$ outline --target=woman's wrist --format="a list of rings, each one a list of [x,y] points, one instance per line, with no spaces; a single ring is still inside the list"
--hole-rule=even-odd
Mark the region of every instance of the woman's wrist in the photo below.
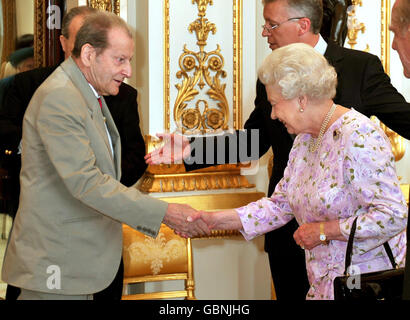
[[[203,220],[207,223],[208,227],[215,230],[238,230],[242,229],[242,224],[238,214],[233,208],[229,210],[220,211],[214,212],[203,212],[202,215]]]
[[[326,236],[327,240],[333,240],[346,241],[346,239],[342,233],[341,234],[339,220],[333,220],[331,221],[323,222],[323,225],[324,233]]]

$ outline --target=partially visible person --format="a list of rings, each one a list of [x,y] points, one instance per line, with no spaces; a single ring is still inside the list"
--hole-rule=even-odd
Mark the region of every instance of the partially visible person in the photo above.
[[[378,57],[368,53],[344,48],[331,41],[326,43],[320,33],[323,10],[321,0],[264,0],[263,14],[265,21],[261,35],[266,38],[269,46],[273,51],[290,43],[306,43],[324,56],[335,69],[338,76],[338,80],[334,102],[348,108],[352,108],[369,117],[376,116],[387,126],[405,138],[410,139],[410,106],[392,85]],[[267,98],[265,86],[258,79],[256,87],[255,107],[244,126],[245,131],[235,131],[232,141],[244,142],[245,146],[239,145],[234,150],[252,150],[252,135],[256,129],[259,133],[259,158],[272,149],[274,156],[272,173],[269,182],[268,197],[272,194],[275,187],[283,176],[293,142],[294,136],[289,134],[285,126],[279,120],[270,118],[271,106]],[[292,301],[304,299],[309,286],[306,271],[304,255],[294,243],[293,235],[298,226],[295,218],[286,225],[265,235],[265,250],[268,254],[272,277],[275,287],[277,299]],[[170,144],[166,143],[164,148],[156,150],[152,155],[160,162],[168,162],[185,158],[184,164],[187,171],[198,169],[221,163],[224,158],[226,163],[239,157],[232,156],[229,144],[219,141],[232,137],[231,133],[217,136],[209,136],[205,139],[196,137],[189,140],[185,137],[175,139],[179,144],[170,155]],[[163,137],[173,143],[173,136],[160,134],[159,137]],[[203,149],[191,151],[191,146],[203,145]],[[147,154],[147,162],[152,163],[152,156]],[[184,150],[184,154],[174,154],[176,150]],[[246,139],[239,138],[244,132]],[[192,158],[200,161],[193,162]],[[257,161],[257,157],[251,159]]]
[[[407,208],[396,173],[394,158],[389,140],[381,128],[359,112],[334,103],[333,99],[336,93],[337,74],[322,55],[306,44],[292,44],[275,50],[266,58],[259,70],[259,78],[266,87],[268,99],[272,106],[271,117],[282,122],[289,133],[297,135],[289,156],[289,161],[284,174],[270,198],[264,198],[240,208],[211,213],[203,213],[202,218],[213,228],[220,230],[240,230],[244,236],[248,240],[285,225],[295,219],[299,226],[293,236],[295,242],[306,255],[306,263],[310,286],[306,299],[334,300],[333,280],[344,273],[345,254],[350,230],[354,220],[358,217],[354,243],[352,263],[363,273],[391,269],[391,264],[382,244],[388,240],[397,264],[401,266],[405,264]],[[283,242],[279,241],[273,245],[281,246]],[[285,264],[289,261],[276,261]]]
[[[0,110],[2,109],[5,102],[5,98],[9,91],[13,81],[16,74],[34,69],[34,53],[33,48],[23,48],[18,50],[17,50],[10,55],[7,65],[10,65],[10,69],[6,66],[4,77],[0,81]]]
[[[17,50],[23,48],[30,47],[34,47],[34,34],[28,33],[29,34],[24,34],[18,37],[16,41],[16,44],[15,49]]]
[[[347,10],[352,4],[352,0],[323,0],[323,21],[320,33],[326,42],[332,41],[343,47],[344,45],[348,30],[347,19],[348,21],[348,15]]]
[[[34,69],[34,51],[33,47],[28,47],[26,48],[22,48],[15,51],[10,55],[2,73],[1,78],[4,79],[12,76],[16,74]]]
[[[120,183],[121,173],[121,143],[119,134],[104,99],[103,95],[117,95],[122,82],[131,76],[131,61],[134,50],[134,42],[128,25],[119,17],[112,13],[98,12],[87,17],[77,34],[72,55],[56,69],[36,91],[25,113],[23,123],[21,185],[20,202],[5,255],[2,273],[2,280],[21,289],[19,300],[88,300],[93,298],[93,294],[107,287],[113,280],[120,264],[122,251],[122,222],[151,237],[156,237],[162,222],[184,236],[191,236],[210,233],[208,227],[200,220],[188,223],[187,218],[198,213],[189,206],[169,203],[141,194],[136,188],[129,188]]]
[[[410,0],[396,0],[392,9],[392,16],[391,20],[390,29],[393,32],[394,36],[392,44],[392,48],[398,52],[401,62],[402,62],[404,75],[406,78],[410,78]]]
[[[37,69],[16,75],[10,86],[4,103],[5,107],[0,110],[0,145],[6,150],[10,150],[11,154],[7,155],[7,169],[9,173],[8,189],[10,190],[10,203],[8,213],[14,218],[18,208],[20,189],[19,175],[21,167],[21,155],[18,148],[22,137],[22,125],[24,113],[35,91],[58,66],[52,66]],[[128,187],[134,185],[143,174],[147,166],[144,161],[145,149],[145,143],[140,129],[137,98],[137,90],[122,82],[117,96],[106,96],[105,100],[121,137],[122,154],[121,168],[122,172],[121,183]],[[67,60],[70,56],[75,42],[76,35],[84,21],[85,17],[97,11],[91,7],[85,6],[73,7],[67,14],[65,14],[62,23],[62,34],[59,39]],[[108,299],[120,300],[122,295],[123,281],[123,265],[121,261],[115,280],[104,290],[93,295],[95,300]],[[16,300],[21,290],[9,285],[7,289],[6,300]]]
[[[393,32],[394,36],[392,44],[392,48],[397,51],[403,66],[403,73],[406,78],[410,78],[410,0],[396,0],[393,6],[392,11],[390,29]],[[403,300],[410,300],[410,257],[409,248],[407,248],[406,262],[405,271],[403,291]],[[409,226],[407,226],[407,237],[409,234]],[[409,243],[409,239],[407,239],[407,243]]]

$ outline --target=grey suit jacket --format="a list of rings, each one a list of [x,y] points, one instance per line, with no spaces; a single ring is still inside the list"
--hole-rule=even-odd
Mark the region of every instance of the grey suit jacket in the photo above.
[[[157,235],[167,208],[167,203],[141,194],[137,189],[124,187],[119,181],[121,174],[121,147],[119,135],[105,102],[101,111],[99,104],[88,83],[72,58],[61,65],[39,88],[34,95],[25,114],[23,124],[23,143],[20,204],[5,256],[2,274],[3,281],[18,287],[37,291],[61,294],[91,294],[102,290],[111,283],[118,269],[122,252],[122,222],[152,237]],[[114,156],[111,151],[104,123],[104,116],[112,140]]]

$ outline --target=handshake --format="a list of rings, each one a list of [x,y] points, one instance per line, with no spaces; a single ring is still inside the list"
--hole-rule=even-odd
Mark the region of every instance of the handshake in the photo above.
[[[233,209],[216,212],[197,211],[188,205],[184,204],[180,204],[170,203],[163,221],[163,223],[167,225],[174,230],[175,233],[185,238],[189,238],[201,236],[210,235],[212,230],[216,229],[221,230],[238,230],[242,229],[242,224],[236,210]]]
[[[185,238],[189,238],[201,236],[210,235],[213,227],[212,217],[211,219],[212,214],[205,212],[196,210],[186,204],[180,204],[170,203],[167,210],[166,214],[162,222],[174,230],[174,232],[180,236]]]

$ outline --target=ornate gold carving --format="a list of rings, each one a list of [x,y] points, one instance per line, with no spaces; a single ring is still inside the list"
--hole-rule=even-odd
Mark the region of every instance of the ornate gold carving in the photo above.
[[[364,33],[366,29],[364,23],[359,23],[356,17],[356,6],[362,6],[362,0],[352,0],[352,5],[349,7],[348,12],[348,43],[353,50],[354,47],[357,43],[358,32],[360,31]]]
[[[191,23],[188,28],[188,32],[196,34],[199,52],[188,50],[186,44],[184,46],[184,52],[179,59],[179,64],[180,70],[176,75],[178,79],[183,78],[182,83],[176,85],[178,92],[174,107],[174,120],[179,130],[183,133],[195,133],[200,132],[204,133],[218,129],[226,130],[229,117],[229,107],[225,92],[226,84],[222,84],[220,78],[225,78],[227,74],[223,69],[225,63],[219,44],[215,51],[206,52],[205,48],[210,33],[215,34],[217,30],[215,24],[210,22],[205,18],[207,6],[213,4],[213,0],[192,0],[192,4],[196,3],[198,7],[198,19]],[[199,93],[196,87],[202,90],[206,87],[210,87],[206,93],[211,99],[218,102],[216,107],[210,106],[210,101],[201,100],[197,101],[194,108],[188,108],[188,102],[192,101]],[[199,108],[202,104],[203,108]]]
[[[147,168],[146,172],[142,178],[139,189],[144,192],[152,193],[163,192],[171,192],[215,190],[239,188],[252,188],[256,186],[249,183],[245,176],[240,175],[241,169],[246,166],[238,164],[225,165],[198,170],[187,173],[183,164],[169,164],[151,165]],[[162,142],[148,135],[145,139],[148,153],[160,146]]]
[[[87,5],[96,9],[104,11],[113,12],[118,15],[120,14],[120,0],[87,0]]]
[[[242,128],[242,91],[241,93],[242,74],[242,0],[233,0],[233,69],[233,125],[234,129],[238,129]],[[170,131],[171,124],[170,99],[170,46],[169,42],[170,24],[170,0],[164,0],[164,128],[166,131]],[[212,1],[208,3],[205,1],[196,1],[199,9],[199,15],[206,13],[207,4],[214,4]],[[192,117],[192,113],[186,116],[188,117]],[[190,62],[188,61],[188,67]]]

